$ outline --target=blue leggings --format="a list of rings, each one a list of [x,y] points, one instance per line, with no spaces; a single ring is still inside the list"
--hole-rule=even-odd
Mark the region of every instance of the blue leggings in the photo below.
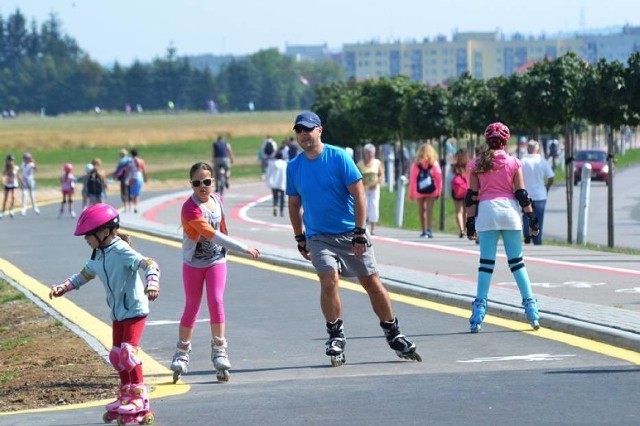
[[[479,232],[480,250],[480,263],[478,271],[477,298],[487,300],[497,253],[497,246],[499,237],[502,236],[509,267],[512,272],[521,295],[523,299],[533,298],[529,277],[524,264],[522,250],[521,231],[517,230],[493,230]]]

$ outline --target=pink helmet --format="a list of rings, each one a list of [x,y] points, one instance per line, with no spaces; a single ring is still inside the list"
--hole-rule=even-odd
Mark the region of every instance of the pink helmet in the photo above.
[[[76,236],[80,236],[89,234],[102,227],[113,228],[118,228],[120,223],[119,219],[119,215],[116,209],[109,205],[103,203],[99,203],[89,207],[83,211],[78,220],[74,234]]]
[[[490,124],[486,127],[484,135],[487,140],[494,139],[498,139],[505,144],[506,144],[510,137],[510,131],[508,127],[504,124],[500,122],[496,122]]]
[[[70,163],[65,163],[63,167],[64,172],[69,173],[73,170],[73,165]]]

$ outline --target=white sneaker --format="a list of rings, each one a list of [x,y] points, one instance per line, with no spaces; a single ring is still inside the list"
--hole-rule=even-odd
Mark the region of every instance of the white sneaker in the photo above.
[[[14,214],[13,210],[10,210],[9,214],[11,218],[14,218]]]
[[[27,209],[25,208],[23,208],[21,212],[22,217],[23,216],[26,216],[27,212]]]
[[[38,216],[40,213],[40,212],[39,208],[35,207],[34,210],[34,211]]]
[[[70,214],[73,219],[74,217],[75,219],[76,215],[75,211],[71,211]]]

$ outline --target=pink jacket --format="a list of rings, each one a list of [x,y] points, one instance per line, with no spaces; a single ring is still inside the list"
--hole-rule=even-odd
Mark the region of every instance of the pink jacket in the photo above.
[[[411,201],[420,198],[438,198],[441,194],[443,185],[442,172],[439,163],[436,161],[431,167],[431,173],[437,190],[430,194],[424,194],[417,192],[417,177],[419,173],[419,169],[415,161],[411,164],[409,179],[409,192],[408,196]],[[430,166],[426,161],[421,164],[424,169]]]

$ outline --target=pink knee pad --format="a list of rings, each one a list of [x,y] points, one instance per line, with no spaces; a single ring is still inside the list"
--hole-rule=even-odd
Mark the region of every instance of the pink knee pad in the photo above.
[[[119,356],[120,362],[124,370],[129,371],[133,370],[136,366],[141,364],[140,359],[136,355],[136,349],[128,343],[122,343]]]
[[[113,346],[109,354],[109,360],[113,367],[117,372],[124,371],[124,368],[120,361],[121,349],[121,348]]]

